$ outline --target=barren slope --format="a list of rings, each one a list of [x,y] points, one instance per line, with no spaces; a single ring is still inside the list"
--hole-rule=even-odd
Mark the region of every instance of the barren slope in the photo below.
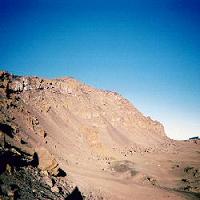
[[[1,81],[1,127],[2,133],[6,134],[5,123],[11,128],[13,137],[6,136],[6,141],[24,150],[32,153],[36,152],[39,158],[39,168],[54,173],[61,167],[73,181],[90,198],[90,192],[94,193],[92,198],[119,199],[177,199],[198,198],[199,191],[200,145],[199,141],[185,141],[179,142],[171,140],[166,137],[162,124],[142,115],[133,105],[117,93],[95,89],[84,84],[72,78],[66,78],[50,80],[43,79],[36,77],[24,77],[14,76],[2,71],[0,75]]]

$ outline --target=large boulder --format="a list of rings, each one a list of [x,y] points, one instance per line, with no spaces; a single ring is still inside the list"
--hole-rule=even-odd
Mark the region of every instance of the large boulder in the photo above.
[[[38,157],[39,163],[38,168],[42,170],[43,171],[47,171],[51,174],[56,175],[59,173],[58,168],[59,170],[58,165],[58,164],[53,155],[49,153],[49,152],[46,148],[42,147],[38,147],[34,150],[36,150]]]

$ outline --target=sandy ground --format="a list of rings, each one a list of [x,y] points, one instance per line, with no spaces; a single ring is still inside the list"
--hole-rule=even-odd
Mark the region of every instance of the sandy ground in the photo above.
[[[195,145],[186,143],[190,149],[186,152],[184,152],[185,146],[179,142],[176,153],[151,153],[143,155],[134,155],[130,158],[122,161],[111,161],[111,163],[104,168],[100,169],[90,166],[84,163],[87,167],[82,167],[77,164],[76,166],[68,165],[63,164],[63,167],[68,171],[69,175],[73,177],[75,182],[84,190],[89,191],[95,191],[103,196],[105,196],[109,199],[157,199],[198,199],[199,197],[197,194],[199,190],[199,173],[194,176],[193,172],[197,169],[199,169],[199,160],[195,159],[199,157],[199,145]],[[192,168],[190,172],[185,172],[188,167]],[[195,152],[196,150],[196,155],[190,155]],[[195,193],[191,193],[193,189]],[[187,189],[188,185],[190,189]]]

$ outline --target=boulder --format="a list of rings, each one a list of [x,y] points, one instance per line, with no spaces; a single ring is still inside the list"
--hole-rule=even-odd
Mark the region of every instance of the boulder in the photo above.
[[[17,80],[14,81],[13,80],[10,84],[9,82],[9,91],[12,92],[22,92],[23,90],[23,83]]]
[[[39,147],[35,149],[37,153],[39,162],[38,168],[42,170],[43,171],[47,170],[50,174],[57,175],[58,173],[58,164],[56,160],[55,159],[52,154],[50,154],[48,150],[46,148],[42,147]]]
[[[52,188],[51,186],[51,191],[54,193],[58,193],[59,192],[59,188],[57,186],[53,186]]]

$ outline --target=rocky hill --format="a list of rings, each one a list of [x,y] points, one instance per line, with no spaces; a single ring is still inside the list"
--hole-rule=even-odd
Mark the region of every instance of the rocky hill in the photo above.
[[[10,167],[22,167],[26,174],[31,177],[34,170],[39,170],[39,175],[43,181],[51,179],[50,190],[53,194],[57,192],[57,196],[51,197],[53,199],[64,199],[78,186],[84,194],[80,198],[93,199],[126,199],[134,194],[137,200],[137,192],[132,194],[131,184],[136,186],[137,190],[147,189],[147,195],[141,194],[140,199],[150,198],[155,199],[154,193],[156,189],[160,194],[160,199],[170,198],[182,199],[184,195],[179,195],[172,191],[171,192],[164,189],[176,190],[185,192],[184,188],[180,189],[184,184],[190,188],[185,190],[192,199],[199,191],[199,187],[195,187],[199,179],[199,162],[193,162],[192,171],[198,170],[193,178],[182,183],[181,179],[188,161],[183,158],[185,154],[179,156],[179,160],[173,156],[180,153],[180,150],[186,145],[196,159],[199,155],[194,149],[198,147],[200,142],[196,141],[182,143],[171,140],[165,135],[164,128],[162,124],[142,115],[130,102],[117,93],[93,88],[70,77],[50,80],[34,77],[24,77],[13,75],[1,70],[0,75],[0,136],[2,155],[8,157],[5,151],[12,155],[4,164],[1,170],[3,174]],[[169,169],[164,172],[160,169],[161,163]],[[176,165],[180,165],[176,174],[171,168]],[[62,180],[68,186],[64,188],[59,185]],[[13,160],[19,155],[24,156],[15,162]],[[180,180],[180,184],[175,181],[177,173]],[[120,192],[115,189],[120,186],[123,191]],[[164,161],[160,158],[162,153],[164,156]],[[169,176],[162,179],[163,174]],[[170,165],[165,161],[170,159]],[[45,171],[46,176],[42,176]],[[157,174],[158,170],[161,175]],[[171,180],[167,180],[170,176]],[[44,197],[40,196],[39,199]]]

